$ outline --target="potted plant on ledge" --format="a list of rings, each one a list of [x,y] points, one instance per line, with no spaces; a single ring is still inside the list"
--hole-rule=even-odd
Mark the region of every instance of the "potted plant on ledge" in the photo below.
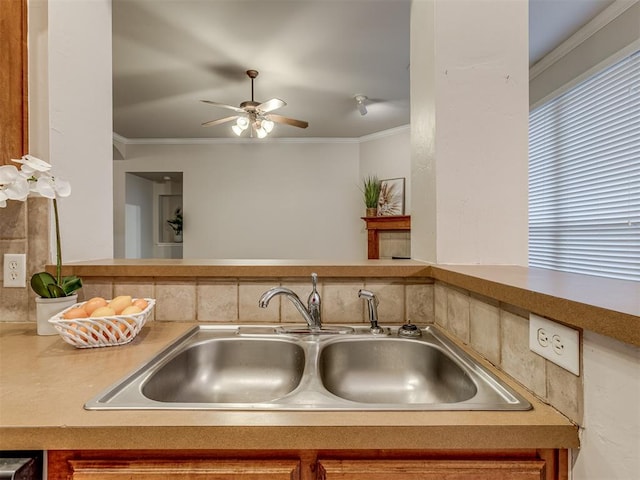
[[[363,192],[366,209],[366,217],[372,217],[377,216],[377,208],[381,187],[381,182],[375,175],[366,177],[363,181],[363,187],[362,192]]]
[[[59,333],[48,323],[49,318],[77,302],[77,296],[76,291],[82,287],[82,280],[75,275],[62,277],[61,272],[62,264],[61,241],[57,198],[70,196],[71,190],[70,183],[51,174],[51,164],[30,155],[25,155],[21,159],[13,161],[22,165],[19,171],[14,165],[6,165],[0,166],[0,208],[6,207],[6,200],[26,201],[28,197],[33,195],[52,199],[56,240],[56,277],[47,272],[37,272],[31,277],[30,286],[37,295],[36,300],[37,334],[42,335],[51,335]]]
[[[182,210],[180,206],[175,210],[173,219],[166,220],[169,225],[170,225],[174,232],[174,242],[181,243],[183,239],[183,221]]]

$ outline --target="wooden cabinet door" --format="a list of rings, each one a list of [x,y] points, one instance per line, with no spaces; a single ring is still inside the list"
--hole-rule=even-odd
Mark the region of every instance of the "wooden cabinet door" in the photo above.
[[[96,460],[68,460],[71,471],[69,478],[73,480],[165,480],[171,479],[185,480],[300,480],[300,460],[257,460],[249,459],[247,460]]]
[[[545,476],[545,464],[544,460],[528,459],[520,460],[319,460],[318,465],[318,480],[471,480],[543,480]]]

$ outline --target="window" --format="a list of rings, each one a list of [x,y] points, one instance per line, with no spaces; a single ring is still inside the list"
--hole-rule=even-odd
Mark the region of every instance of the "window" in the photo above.
[[[640,50],[632,55],[596,74],[559,96],[530,112],[529,139],[529,266],[640,281]]]

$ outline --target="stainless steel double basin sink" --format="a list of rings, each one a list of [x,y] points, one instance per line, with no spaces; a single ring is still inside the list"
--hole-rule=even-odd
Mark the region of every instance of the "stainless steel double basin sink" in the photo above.
[[[396,329],[390,329],[387,335],[371,335],[368,328],[359,326],[344,330],[352,333],[339,333],[328,330],[316,335],[301,329],[299,333],[290,334],[276,326],[222,326],[204,325],[195,327],[182,336],[140,368],[87,403],[84,407],[91,410],[114,409],[273,410],[527,410],[531,408],[529,403],[433,327],[424,328],[420,338],[399,338]]]

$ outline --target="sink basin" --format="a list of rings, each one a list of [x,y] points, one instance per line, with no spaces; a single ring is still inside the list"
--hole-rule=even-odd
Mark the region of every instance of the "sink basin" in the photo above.
[[[204,341],[188,347],[169,360],[155,371],[142,386],[142,394],[152,400],[163,402],[228,403],[259,402],[270,401],[285,396],[297,387],[302,377],[305,363],[304,351],[300,346],[287,341],[244,338],[229,338]]]
[[[397,328],[390,329],[389,335],[372,336],[367,326],[360,325],[324,331],[320,334],[294,328],[284,328],[280,325],[239,326],[225,325],[201,325],[193,328],[139,368],[86,403],[85,408],[91,410],[125,409],[256,410],[524,410],[532,408],[528,402],[433,327],[423,328],[421,338],[402,338],[397,336]]]
[[[427,343],[402,339],[366,340],[347,340],[331,344],[322,350],[319,361],[319,371],[321,380],[326,389],[337,396],[356,402],[399,404],[427,404],[461,402],[472,398],[477,392],[477,388],[470,376],[444,352],[435,346]]]

